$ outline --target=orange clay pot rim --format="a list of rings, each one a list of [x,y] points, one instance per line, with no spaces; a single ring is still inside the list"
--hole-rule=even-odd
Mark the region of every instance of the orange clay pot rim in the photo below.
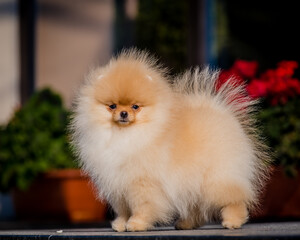
[[[86,176],[80,169],[54,169],[46,172],[41,175],[42,178],[87,178],[87,174]]]

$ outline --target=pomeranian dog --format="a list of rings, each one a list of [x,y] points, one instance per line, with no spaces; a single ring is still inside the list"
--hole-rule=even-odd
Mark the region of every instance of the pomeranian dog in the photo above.
[[[119,232],[128,231],[143,231],[151,229],[156,224],[170,224],[174,222],[176,229],[195,229],[212,220],[221,219],[223,227],[231,229],[238,228],[248,220],[248,212],[256,208],[261,190],[267,177],[268,150],[257,132],[253,116],[254,102],[247,97],[244,87],[229,81],[217,88],[219,72],[207,68],[190,70],[172,80],[154,58],[144,51],[132,49],[123,51],[118,57],[112,59],[107,66],[97,68],[91,71],[80,89],[74,105],[74,114],[70,127],[72,139],[84,171],[88,173],[97,188],[100,199],[105,199],[113,209],[117,217],[112,223],[112,229]]]

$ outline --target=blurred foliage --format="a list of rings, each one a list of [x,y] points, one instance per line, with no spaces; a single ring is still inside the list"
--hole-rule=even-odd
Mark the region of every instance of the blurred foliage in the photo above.
[[[29,100],[20,110],[16,112],[14,116],[7,126],[0,127],[0,191],[7,191],[14,187],[24,190],[28,188],[34,179],[40,174],[52,169],[73,168],[77,167],[76,163],[73,159],[67,141],[66,128],[69,114],[67,110],[63,108],[61,97],[49,89],[44,89],[35,93]]]
[[[166,65],[171,67],[171,72],[176,73],[180,72],[186,67],[187,61],[187,46],[188,38],[187,40],[188,32],[188,1],[174,0],[176,1],[160,0],[152,0],[150,1],[139,1],[139,13],[137,19],[136,39],[137,43],[137,47],[147,49],[152,52],[154,52],[159,56],[164,56],[162,60],[166,63]]]
[[[288,101],[288,102],[283,105],[281,104],[275,106],[265,107],[258,115],[260,120],[263,124],[264,135],[268,137],[269,144],[275,152],[276,164],[282,166],[288,176],[296,176],[297,170],[300,166],[300,107],[300,98],[298,97]]]

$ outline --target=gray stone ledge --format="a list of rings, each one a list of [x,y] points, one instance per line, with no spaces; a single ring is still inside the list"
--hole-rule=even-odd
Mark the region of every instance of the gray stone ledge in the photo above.
[[[206,225],[201,228],[194,230],[176,230],[172,227],[159,227],[147,232],[130,232],[120,233],[114,232],[109,228],[89,228],[67,229],[35,230],[10,230],[0,231],[0,240],[29,240],[33,239],[37,240],[41,239],[42,240],[47,239],[58,240],[62,239],[64,240],[71,239],[78,240],[85,239],[83,240],[92,239],[92,240],[99,239],[107,239],[111,240],[116,239],[120,240],[121,239],[141,239],[145,240],[150,239],[168,240],[175,239],[211,239],[209,240],[218,239],[300,239],[300,222],[277,222],[275,223],[250,223],[245,225],[240,229],[233,230],[223,229],[220,225],[214,224],[210,225]]]

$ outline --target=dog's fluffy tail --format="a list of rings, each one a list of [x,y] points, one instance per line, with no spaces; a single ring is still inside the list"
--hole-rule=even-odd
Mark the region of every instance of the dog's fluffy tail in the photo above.
[[[172,86],[174,91],[187,97],[191,97],[193,99],[192,103],[196,105],[201,103],[202,100],[209,101],[219,109],[230,112],[239,121],[251,144],[256,157],[254,165],[255,165],[255,177],[252,183],[257,194],[258,195],[264,188],[266,180],[269,178],[269,169],[271,161],[271,156],[270,151],[263,138],[260,134],[260,131],[257,120],[255,116],[257,111],[257,101],[250,98],[247,93],[245,84],[242,84],[233,77],[228,78],[224,83],[220,84],[219,82],[220,70],[213,70],[208,67],[201,70],[197,68],[189,70],[174,79]],[[252,204],[253,209],[257,209],[257,202]]]
[[[219,80],[220,70],[213,70],[207,67],[202,70],[200,70],[198,66],[197,68],[193,69],[187,71],[181,75],[175,78],[172,85],[174,90],[175,91],[181,94],[192,96],[198,96],[202,98],[207,98],[212,100],[219,105],[231,110],[237,118],[238,117],[242,122],[250,120],[245,116],[245,112],[250,113],[255,112],[256,108],[255,106],[257,102],[251,99],[247,94],[244,84],[240,84],[234,77],[229,78],[229,79],[220,85]]]

